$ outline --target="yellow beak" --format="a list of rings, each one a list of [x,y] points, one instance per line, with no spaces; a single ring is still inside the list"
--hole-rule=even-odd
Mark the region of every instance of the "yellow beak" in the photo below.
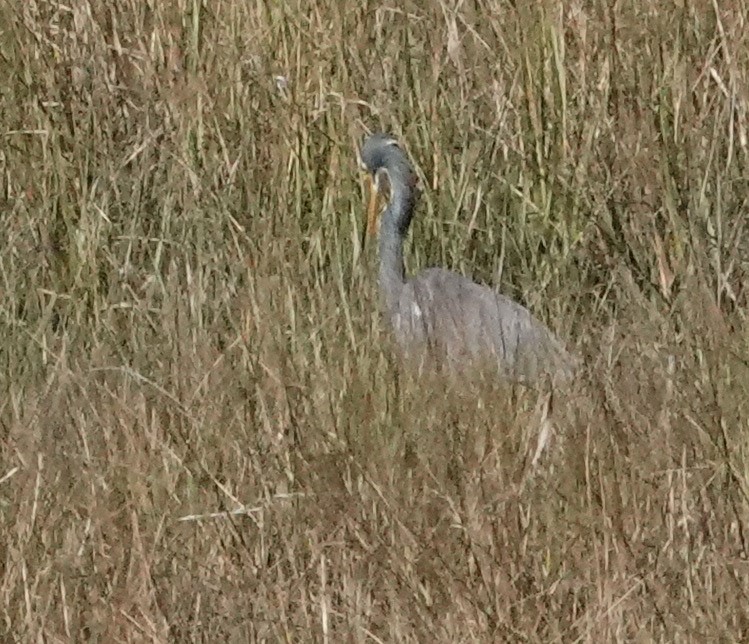
[[[362,237],[362,247],[367,236],[373,236],[377,234],[379,222],[380,208],[380,198],[378,182],[368,173],[366,179],[369,191],[369,197],[367,211],[367,220],[365,233]]]
[[[380,205],[380,196],[379,183],[375,177],[374,181],[371,176],[369,177],[370,195],[368,208],[367,231],[370,236],[373,236],[377,234],[379,225]]]

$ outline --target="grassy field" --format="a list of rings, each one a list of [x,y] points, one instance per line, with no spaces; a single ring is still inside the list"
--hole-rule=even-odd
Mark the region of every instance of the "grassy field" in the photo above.
[[[189,1],[0,2],[0,637],[1,641],[578,642],[735,642],[749,639],[749,8],[744,0],[720,3],[494,2]],[[544,421],[544,396],[487,382],[467,388],[399,371],[378,311],[375,246],[359,247],[365,193],[356,158],[357,143],[369,128],[400,136],[418,168],[424,190],[408,249],[408,269],[441,264],[496,286],[534,310],[586,361],[578,384],[554,395],[554,441],[538,468],[528,466]]]

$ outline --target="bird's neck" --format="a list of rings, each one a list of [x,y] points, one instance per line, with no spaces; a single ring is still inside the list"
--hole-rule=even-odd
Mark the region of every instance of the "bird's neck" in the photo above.
[[[392,314],[396,311],[399,296],[405,282],[405,272],[403,254],[404,239],[407,233],[414,206],[414,193],[410,186],[391,183],[391,202],[382,217],[380,235],[380,266],[379,277],[380,289],[388,310]]]
[[[399,296],[405,282],[405,273],[403,257],[403,238],[393,230],[389,230],[383,227],[380,234],[380,257],[379,280],[380,290],[388,311],[392,314],[396,309]]]

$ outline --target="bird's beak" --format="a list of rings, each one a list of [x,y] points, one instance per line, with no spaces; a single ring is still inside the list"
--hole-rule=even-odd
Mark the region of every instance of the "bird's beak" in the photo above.
[[[378,229],[380,204],[379,188],[377,178],[373,178],[371,174],[367,173],[365,181],[366,181],[369,193],[368,203],[366,216],[367,216],[366,226],[363,231],[361,244],[364,249],[367,237],[376,235]]]
[[[379,200],[379,194],[380,194],[378,182],[376,176],[374,179],[370,174],[369,181],[370,197],[367,212],[367,231],[368,235],[372,236],[376,235],[378,227],[378,221],[380,205]]]

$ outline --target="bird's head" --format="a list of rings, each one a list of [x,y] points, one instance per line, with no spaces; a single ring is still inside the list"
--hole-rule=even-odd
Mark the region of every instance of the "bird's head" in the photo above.
[[[395,186],[400,186],[406,188],[410,194],[415,194],[416,183],[416,177],[405,153],[401,148],[396,139],[390,135],[381,133],[375,133],[365,138],[360,151],[360,167],[366,172],[370,192],[367,213],[367,223],[366,230],[369,235],[374,235],[378,231],[379,217],[382,211],[382,201],[387,202]]]

